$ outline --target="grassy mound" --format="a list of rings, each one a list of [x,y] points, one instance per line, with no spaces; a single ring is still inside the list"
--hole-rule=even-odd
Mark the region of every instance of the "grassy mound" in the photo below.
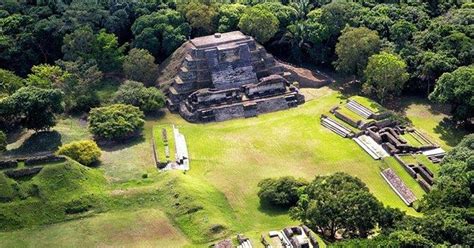
[[[13,180],[9,178],[3,173],[0,172],[0,203],[2,202],[6,202],[10,201],[14,199],[18,196],[18,184]]]
[[[74,161],[69,160],[63,163],[54,164],[46,166],[41,172],[28,181],[21,184],[16,184],[16,182],[8,178],[0,179],[0,185],[8,184],[13,185],[9,190],[6,186],[5,195],[14,196],[15,185],[19,186],[22,192],[26,192],[27,197],[22,197],[26,199],[16,199],[6,203],[0,203],[0,230],[9,230],[23,227],[57,222],[78,217],[78,214],[86,214],[91,210],[100,210],[102,206],[102,201],[103,195],[102,191],[105,184],[105,180],[100,171],[85,167]]]
[[[171,180],[167,182],[167,187],[170,191],[166,193],[165,197],[170,211],[182,231],[195,242],[200,243],[207,242],[221,238],[225,236],[229,233],[229,226],[233,224],[234,214],[224,194],[211,185],[193,177],[189,176],[183,176],[179,174]]]
[[[231,232],[230,227],[235,226],[235,214],[223,193],[211,185],[201,180],[177,171],[171,171],[158,175],[157,182],[143,187],[136,187],[132,185],[129,189],[121,188],[112,192],[108,207],[112,209],[128,210],[148,207],[153,208],[161,208],[179,228],[193,243],[202,244],[226,237]]]
[[[68,162],[47,166],[29,182],[33,195],[45,200],[65,200],[78,197],[78,195],[91,194],[101,191],[101,187],[105,184],[105,180],[102,174],[97,170],[91,169],[71,160],[66,161]]]

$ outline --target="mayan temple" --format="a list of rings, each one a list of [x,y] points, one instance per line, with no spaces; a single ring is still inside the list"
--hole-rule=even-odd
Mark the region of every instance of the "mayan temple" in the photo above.
[[[289,72],[285,72],[283,66],[279,63],[260,45],[251,37],[237,31],[195,38],[182,45],[186,48],[181,53],[182,59],[176,67],[177,72],[170,81],[167,90],[167,105],[170,110],[179,112],[182,117],[191,122],[201,122],[222,121],[235,118],[253,117],[263,113],[291,108],[303,103],[304,97],[293,82],[288,82]]]

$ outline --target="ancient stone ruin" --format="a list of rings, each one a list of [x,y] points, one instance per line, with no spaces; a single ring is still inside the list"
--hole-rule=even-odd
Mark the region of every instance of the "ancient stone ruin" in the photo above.
[[[409,189],[403,181],[391,168],[387,168],[381,172],[382,177],[385,179],[390,186],[403,201],[406,205],[411,206],[413,202],[415,202],[417,199],[413,192]]]
[[[179,112],[182,117],[191,122],[201,122],[222,121],[235,118],[252,117],[260,114],[294,107],[304,102],[304,97],[300,94],[296,85],[289,82],[290,73],[285,71],[282,65],[278,62],[260,45],[251,37],[245,35],[238,31],[195,38],[191,40],[184,45],[183,61],[176,65],[177,73],[172,79],[167,90],[167,105],[170,110]]]
[[[164,158],[157,156],[157,149],[156,145],[153,141],[153,153],[154,159],[158,168],[162,170],[180,170],[187,171],[190,169],[189,162],[190,162],[186,140],[184,136],[174,124],[171,129],[173,134],[170,138],[165,127],[161,131],[161,139],[162,143],[159,147],[164,149]],[[172,149],[174,152],[174,159],[175,160],[171,161],[171,157]],[[170,143],[174,143],[174,147],[170,147]]]
[[[346,103],[339,106],[334,107],[329,111],[331,115],[320,115],[321,125],[344,138],[351,138],[366,152],[374,159],[383,159],[390,156],[394,157],[413,179],[417,181],[421,188],[427,192],[430,191],[434,181],[434,175],[427,166],[428,163],[439,163],[445,155],[445,151],[418,130],[412,127],[402,124],[381,107],[366,106],[350,98]],[[397,174],[392,168],[385,168],[381,173],[382,176],[405,204],[411,206],[413,202],[417,200],[416,196]],[[425,162],[421,164],[420,159]]]

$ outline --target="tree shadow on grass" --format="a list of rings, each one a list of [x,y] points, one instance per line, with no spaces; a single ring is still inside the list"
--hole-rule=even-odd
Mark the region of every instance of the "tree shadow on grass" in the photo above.
[[[405,114],[410,105],[416,104],[419,105],[427,105],[428,107],[427,109],[431,114],[436,115],[441,114],[450,115],[450,110],[449,105],[443,104],[434,103],[425,98],[418,96],[407,96],[403,97],[400,97],[392,99],[386,103],[388,109],[393,110],[400,113]]]
[[[461,141],[464,136],[468,134],[468,133],[469,132],[462,128],[457,127],[456,123],[450,119],[448,118],[444,118],[434,129],[435,133],[439,134],[441,139],[446,142],[447,145],[451,146],[455,146]]]
[[[145,118],[147,121],[151,121],[158,120],[164,117],[166,113],[164,110],[160,109],[159,110],[152,112],[146,113],[146,117]]]
[[[274,206],[266,202],[260,201],[260,204],[258,208],[259,211],[271,217],[284,215],[288,214],[289,210],[289,208],[280,207]]]
[[[60,132],[55,131],[45,131],[39,132],[33,134],[22,143],[20,147],[5,152],[5,155],[12,156],[19,156],[32,155],[42,153],[50,153],[54,152],[62,145]]]
[[[123,149],[128,148],[141,143],[145,141],[145,139],[143,135],[139,135],[141,136],[134,136],[127,139],[123,139],[118,141],[106,141],[108,142],[102,141],[98,141],[97,143],[103,151],[110,152],[118,151]]]

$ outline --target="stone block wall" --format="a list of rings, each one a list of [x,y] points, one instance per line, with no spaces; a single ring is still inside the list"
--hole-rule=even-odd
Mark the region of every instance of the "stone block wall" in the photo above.
[[[244,108],[242,104],[236,104],[234,105],[230,105],[215,109],[214,112],[216,121],[223,121],[236,118],[240,118],[244,117]]]
[[[272,112],[289,108],[288,104],[285,98],[283,97],[280,97],[276,98],[272,98],[258,101],[257,104],[257,110],[259,113],[263,113]]]

